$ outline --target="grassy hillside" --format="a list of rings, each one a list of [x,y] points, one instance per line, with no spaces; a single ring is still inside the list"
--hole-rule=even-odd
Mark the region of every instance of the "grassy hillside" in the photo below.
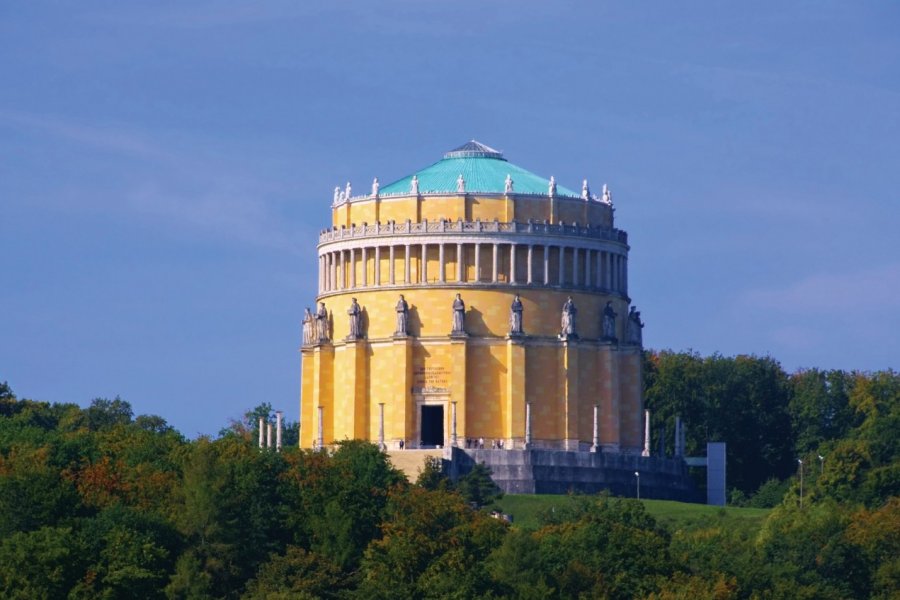
[[[662,525],[671,531],[705,528],[715,524],[725,524],[734,527],[759,529],[771,509],[723,507],[658,500],[641,500],[647,511]],[[513,515],[515,526],[525,529],[533,529],[537,527],[539,514],[543,511],[563,506],[572,501],[568,496],[552,495],[506,495],[498,503],[504,512]]]

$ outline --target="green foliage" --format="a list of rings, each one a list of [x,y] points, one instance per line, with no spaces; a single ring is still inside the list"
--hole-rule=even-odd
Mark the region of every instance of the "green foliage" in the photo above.
[[[495,484],[491,478],[491,469],[482,463],[476,463],[469,473],[459,478],[456,487],[465,500],[478,507],[486,506],[501,498],[503,494],[499,487]]]
[[[724,357],[718,354],[705,358],[693,353],[666,352],[646,352],[644,363],[646,404],[652,412],[655,430],[664,425],[668,447],[673,446],[675,417],[680,415],[687,429],[686,450],[689,455],[704,455],[706,441],[725,441],[728,445],[727,478],[729,485],[749,494],[772,476],[783,478],[790,474],[792,463],[791,423],[787,408],[790,390],[787,376],[776,361],[769,357],[742,356]]]
[[[0,384],[0,597],[19,598],[504,598],[894,598],[900,585],[900,376],[891,371],[868,374],[808,370],[788,377],[770,358],[646,354],[648,401],[670,439],[674,415],[681,414],[688,426],[688,454],[700,454],[708,437],[728,441],[732,496],[751,506],[778,506],[773,510],[592,497],[501,496],[484,464],[453,485],[445,478],[439,459],[425,463],[416,485],[410,485],[375,445],[346,441],[331,451],[300,451],[287,440],[282,453],[258,451],[253,411],[218,439],[187,440],[158,416],[135,416],[126,401],[97,399],[87,408],[17,399],[7,384]],[[492,503],[516,517],[512,526],[474,507]],[[795,458],[804,459],[804,502],[801,510]]]
[[[433,491],[438,490],[447,490],[450,486],[450,481],[444,471],[444,461],[439,457],[429,456],[425,458],[423,466],[420,470],[416,482],[417,486]]]

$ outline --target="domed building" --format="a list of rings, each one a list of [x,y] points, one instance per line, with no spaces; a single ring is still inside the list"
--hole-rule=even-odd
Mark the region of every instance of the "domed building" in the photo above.
[[[499,152],[474,140],[450,151],[434,164],[381,187],[376,179],[365,193],[354,195],[350,185],[334,191],[331,226],[320,234],[318,242],[319,275],[316,308],[307,310],[302,336],[301,447],[326,446],[344,439],[366,439],[388,448],[471,447],[485,443],[508,449],[586,450],[635,454],[642,451],[641,322],[628,297],[628,244],[626,232],[615,228],[612,199],[607,187],[596,197],[584,181],[579,192],[512,164]]]

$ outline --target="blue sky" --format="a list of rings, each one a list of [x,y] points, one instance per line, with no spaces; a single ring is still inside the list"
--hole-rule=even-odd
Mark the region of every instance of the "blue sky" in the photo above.
[[[86,404],[94,397],[121,395],[140,413],[160,414],[186,434],[213,433],[245,409],[267,400],[295,420],[298,412],[300,318],[315,295],[315,233],[327,224],[333,187],[350,179],[358,189],[404,176],[472,137],[502,150],[513,163],[577,189],[582,178],[611,185],[618,225],[631,235],[630,292],[646,321],[645,342],[648,347],[772,355],[790,370],[805,367],[872,369],[898,367],[900,319],[900,4],[827,2],[762,3],[428,2],[222,2],[7,2],[0,5],[0,298],[0,375],[21,397]]]

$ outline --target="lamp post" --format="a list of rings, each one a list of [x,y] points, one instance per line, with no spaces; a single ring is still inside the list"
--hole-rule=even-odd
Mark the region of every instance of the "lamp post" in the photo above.
[[[803,504],[803,459],[797,459],[798,461],[800,473],[800,494],[799,499],[800,507],[802,510]]]
[[[640,475],[639,471],[635,471],[636,483],[637,499],[640,500]]]

